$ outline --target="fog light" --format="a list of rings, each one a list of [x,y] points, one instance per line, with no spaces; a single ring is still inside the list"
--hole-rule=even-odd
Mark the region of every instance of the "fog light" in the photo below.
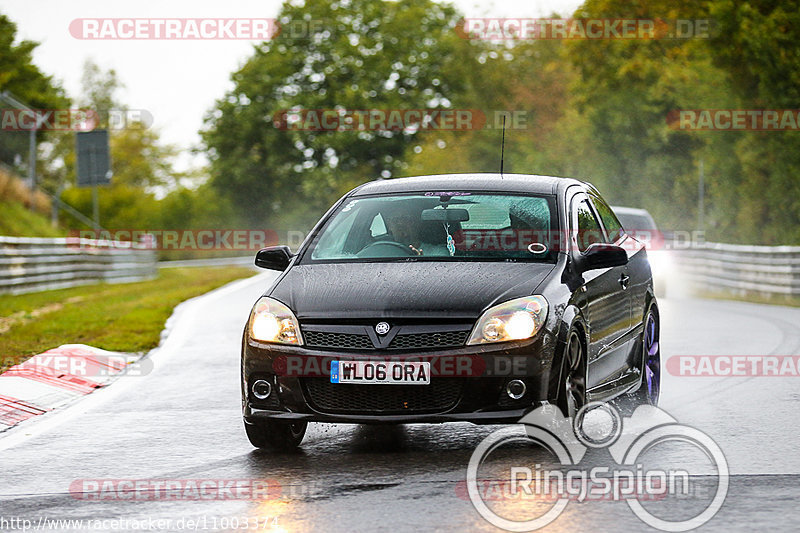
[[[259,400],[263,400],[267,399],[270,395],[272,391],[272,386],[268,381],[264,380],[258,380],[253,383],[252,388],[252,392],[254,397]]]
[[[518,400],[524,396],[526,392],[526,386],[524,382],[520,380],[512,380],[507,384],[506,388],[506,392],[509,397],[514,400]]]

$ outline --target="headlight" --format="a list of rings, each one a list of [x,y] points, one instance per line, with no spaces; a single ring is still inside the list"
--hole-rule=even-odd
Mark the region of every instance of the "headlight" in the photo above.
[[[543,296],[536,295],[512,300],[495,306],[486,311],[477,322],[467,343],[469,345],[502,342],[526,339],[534,336],[543,326],[547,317],[548,303]]]
[[[263,296],[254,306],[250,316],[249,325],[249,331],[251,338],[263,342],[299,345],[303,344],[298,321],[289,308],[276,300]]]
[[[669,273],[672,269],[672,260],[668,251],[656,251],[654,252],[648,252],[648,258],[651,268],[651,270],[654,275],[658,274],[660,275]]]

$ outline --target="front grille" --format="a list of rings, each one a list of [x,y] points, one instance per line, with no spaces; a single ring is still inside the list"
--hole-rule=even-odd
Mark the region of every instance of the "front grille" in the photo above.
[[[457,347],[463,346],[469,334],[469,330],[410,333],[398,333],[392,340],[386,349],[391,350],[416,350]],[[368,334],[309,330],[304,328],[302,332],[306,346],[313,348],[328,349],[371,350],[376,349]]]
[[[326,378],[303,378],[303,387],[311,403],[317,410],[330,413],[373,414],[433,413],[446,411],[455,406],[460,397],[463,383],[459,378],[432,378],[429,385],[373,385],[333,384]]]
[[[446,332],[420,333],[418,334],[399,334],[394,338],[390,344],[389,349],[419,349],[445,347],[451,347],[464,346],[469,331],[448,331]]]
[[[358,349],[359,350],[373,350],[374,346],[368,335],[364,334],[343,333],[316,331],[309,331],[303,330],[303,334],[306,346],[317,348]]]

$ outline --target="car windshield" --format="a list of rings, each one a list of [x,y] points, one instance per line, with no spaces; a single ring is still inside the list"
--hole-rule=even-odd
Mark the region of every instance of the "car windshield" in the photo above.
[[[452,261],[467,260],[518,260],[551,261],[554,255],[550,240],[557,232],[553,197],[544,196],[508,195],[455,192],[431,192],[414,194],[346,199],[311,242],[309,252],[303,255],[313,261],[422,260],[428,259]]]

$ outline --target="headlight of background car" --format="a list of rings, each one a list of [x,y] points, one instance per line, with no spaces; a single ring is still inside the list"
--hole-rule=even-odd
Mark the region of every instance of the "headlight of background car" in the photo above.
[[[275,343],[299,345],[303,344],[298,321],[289,308],[280,302],[267,297],[263,297],[254,305],[249,322],[249,332],[251,337],[257,341]]]
[[[536,295],[512,300],[495,306],[486,311],[477,322],[467,344],[469,345],[501,342],[526,339],[534,336],[543,326],[547,317],[548,303],[543,296]]]
[[[659,250],[657,251],[648,251],[648,259],[651,267],[651,271],[654,276],[664,276],[670,273],[673,267],[672,264],[672,259],[670,253],[664,250]]]

